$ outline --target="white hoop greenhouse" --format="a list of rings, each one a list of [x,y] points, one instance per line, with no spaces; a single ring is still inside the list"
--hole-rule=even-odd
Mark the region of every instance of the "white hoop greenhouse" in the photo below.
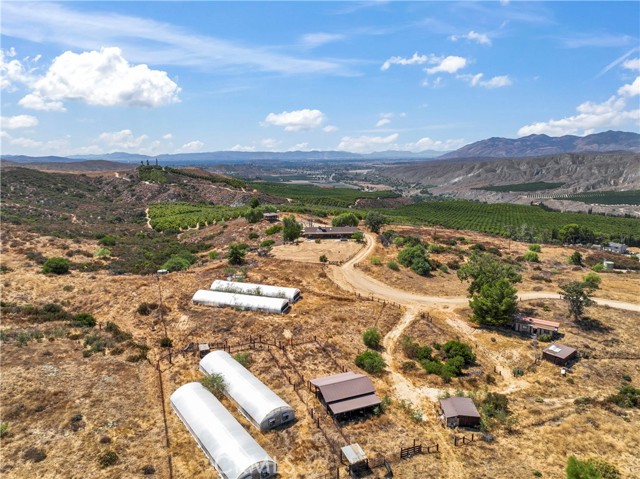
[[[280,314],[286,313],[290,307],[288,300],[286,299],[247,295],[216,291],[206,290],[198,290],[194,295],[192,299],[194,303],[210,306],[225,307],[230,307],[243,310],[262,311]]]
[[[199,383],[193,382],[184,385],[177,389],[170,397],[171,404],[175,412],[185,425],[223,479],[263,479],[270,478],[277,473],[277,464],[237,421],[214,396]]]
[[[277,298],[286,298],[290,303],[294,303],[300,299],[301,293],[299,289],[295,288],[250,283],[240,282],[234,282],[222,280],[215,280],[210,287],[211,290],[225,292],[252,295]]]
[[[200,362],[200,370],[207,375],[218,374],[223,376],[226,386],[226,393],[237,405],[243,415],[262,431],[268,430],[293,421],[295,417],[295,411],[277,395],[237,361],[225,351],[218,350],[207,354]]]

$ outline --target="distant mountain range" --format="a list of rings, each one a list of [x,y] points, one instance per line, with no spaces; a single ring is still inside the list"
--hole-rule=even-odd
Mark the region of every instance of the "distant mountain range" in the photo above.
[[[553,154],[587,152],[599,153],[617,151],[640,152],[640,134],[630,132],[608,131],[582,137],[569,135],[558,137],[551,137],[547,135],[532,135],[515,139],[494,137],[467,145],[455,151],[445,153],[429,150],[416,153],[405,151],[387,151],[363,154],[338,151],[247,152],[225,151],[194,153],[166,154],[151,156],[118,152],[96,155],[75,155],[67,157],[48,156],[44,157],[31,157],[20,155],[3,155],[2,159],[17,163],[55,163],[91,160],[103,160],[126,163],[153,162],[157,159],[162,164],[191,164],[237,162],[263,160],[288,161],[367,161],[384,160],[388,161],[450,159],[479,159],[533,157]]]
[[[558,137],[551,137],[547,135],[531,135],[516,139],[512,139],[496,137],[476,142],[465,146],[455,151],[441,155],[438,159],[465,158],[503,158],[532,157],[563,153],[592,152],[596,153],[618,151],[640,152],[640,134],[630,132],[609,131],[601,133],[593,134],[582,137],[570,135]]]

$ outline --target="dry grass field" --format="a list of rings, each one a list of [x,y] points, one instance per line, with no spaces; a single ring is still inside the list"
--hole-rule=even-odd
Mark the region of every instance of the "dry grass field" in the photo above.
[[[640,314],[599,307],[587,310],[595,329],[584,330],[569,320],[565,304],[556,300],[523,301],[521,308],[536,316],[561,322],[562,341],[590,354],[574,366],[567,378],[560,377],[558,367],[534,361],[542,346],[507,331],[476,328],[468,322],[469,308],[428,310],[430,320],[420,319],[419,310],[361,299],[337,286],[318,261],[320,247],[330,251],[339,247],[346,260],[362,247],[352,242],[305,242],[298,246],[276,247],[273,256],[262,258],[250,253],[247,281],[299,287],[304,296],[286,316],[195,306],[191,302],[192,293],[229,274],[226,260],[204,261],[186,271],[161,276],[111,275],[104,271],[56,276],[42,274],[38,265],[24,255],[32,248],[47,256],[62,256],[69,247],[95,252],[97,242],[35,237],[5,225],[2,263],[10,269],[0,276],[3,303],[42,305],[56,302],[72,313],[90,312],[103,327],[110,321],[133,335],[132,341],[149,345],[148,361],[128,362],[129,350],[119,354],[116,346],[84,358],[84,340],[90,333],[58,321],[38,323],[20,314],[6,314],[2,322],[0,418],[9,428],[1,443],[1,471],[6,478],[143,477],[143,466],[153,466],[155,473],[146,477],[210,479],[218,476],[169,405],[168,397],[179,385],[201,378],[195,353],[177,353],[189,343],[226,341],[231,345],[246,343],[250,334],[294,346],[249,349],[252,372],[295,408],[298,422],[284,430],[260,433],[225,399],[228,409],[279,464],[283,478],[324,479],[337,458],[333,447],[357,441],[369,455],[389,457],[397,478],[525,478],[540,470],[543,478],[562,478],[567,456],[602,457],[613,463],[630,479],[639,468],[640,418],[637,410],[622,409],[601,402],[622,384],[622,375],[629,375],[636,386],[640,377]],[[372,378],[378,395],[392,400],[386,413],[336,427],[305,388],[295,391],[286,378],[307,380],[339,372],[345,367],[357,371],[353,358],[364,349],[361,332],[374,325],[388,338],[385,354],[394,364],[388,371]],[[500,426],[491,433],[496,440],[455,447],[452,438],[463,433],[444,429],[438,422],[434,403],[423,390],[455,393],[460,390],[480,396],[489,391],[506,393],[516,423],[508,430]],[[479,359],[466,375],[448,384],[419,370],[404,375],[397,366],[407,359],[396,341],[406,334],[426,344],[458,338],[472,345]],[[362,263],[360,270],[396,288],[430,295],[465,296],[465,288],[452,271],[425,279],[403,269],[397,273],[384,266],[398,251],[377,246],[372,255],[382,257],[383,267]],[[571,250],[542,245],[542,272],[527,264],[520,290],[556,291],[560,281],[583,276],[588,269],[575,270],[565,262]],[[600,297],[636,302],[640,285],[637,274],[604,274]],[[221,251],[226,241],[242,241],[250,231],[244,220],[186,233],[184,240],[214,234],[213,246]],[[425,445],[438,443],[441,451],[400,461],[398,449],[416,441]],[[157,363],[169,350],[160,347],[165,327],[174,344],[171,364],[166,357],[160,363],[168,436],[164,429]],[[438,230],[439,235],[461,236],[509,251],[506,241],[481,235]],[[160,303],[160,296],[166,312],[143,316],[136,311],[141,303]],[[97,456],[112,449],[119,457],[115,465],[102,468]],[[37,330],[44,335],[20,345],[16,333]],[[406,398],[424,413],[421,422],[412,417]],[[524,253],[527,245],[510,243],[513,258]],[[322,429],[316,428],[307,408],[319,411]],[[535,273],[549,273],[552,283],[530,279]],[[46,458],[34,463],[32,447],[44,450]],[[509,374],[515,366],[526,371],[520,378]],[[428,238],[432,230],[406,229]],[[575,400],[583,396],[595,401],[576,405]],[[263,236],[263,225],[252,227]],[[375,469],[376,477],[383,477],[383,469]]]

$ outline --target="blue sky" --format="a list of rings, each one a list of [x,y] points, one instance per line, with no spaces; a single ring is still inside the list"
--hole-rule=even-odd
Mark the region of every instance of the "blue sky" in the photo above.
[[[273,151],[325,149],[365,152],[389,150],[450,150],[491,136],[516,137],[537,133],[582,135],[611,129],[640,131],[640,5],[636,2],[367,2],[1,2],[2,153],[37,155],[101,154],[116,151],[151,154],[224,150]]]

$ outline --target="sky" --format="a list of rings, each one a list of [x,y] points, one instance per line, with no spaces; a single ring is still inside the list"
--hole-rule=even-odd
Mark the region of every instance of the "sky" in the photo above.
[[[515,138],[535,134],[582,136],[611,129],[640,132],[640,4],[636,2],[527,2],[502,0],[481,2],[412,2],[380,1],[358,2],[150,2],[68,2],[48,3],[1,1],[0,22],[1,154],[23,154],[32,156],[102,154],[118,151],[151,155],[225,150],[248,151],[338,150],[362,153],[387,150],[448,151],[490,137]]]

